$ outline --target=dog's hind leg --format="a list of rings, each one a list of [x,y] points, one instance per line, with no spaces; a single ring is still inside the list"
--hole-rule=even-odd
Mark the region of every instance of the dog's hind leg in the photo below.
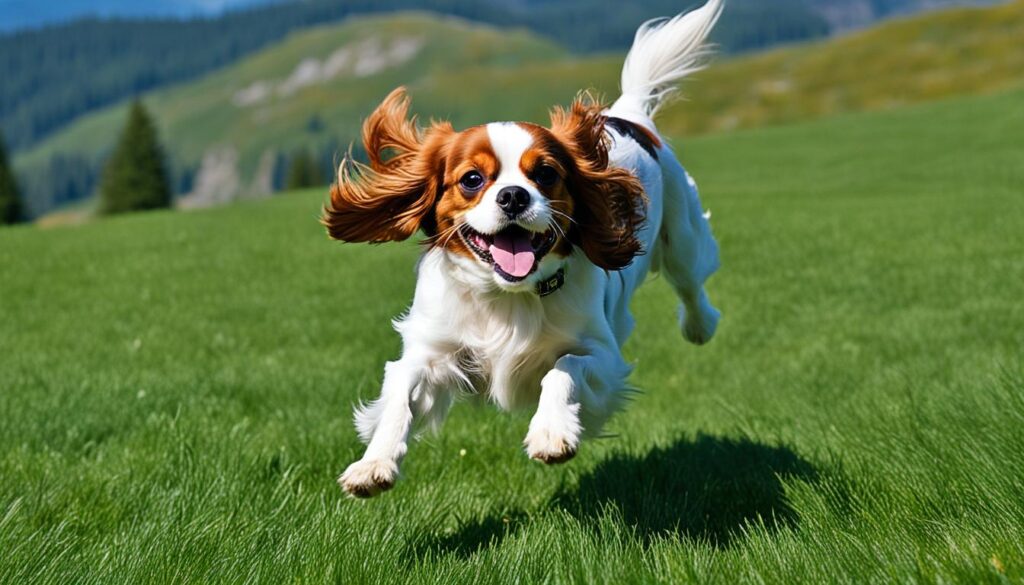
[[[715,333],[720,316],[719,312],[711,303],[704,288],[704,282],[719,268],[719,254],[717,244],[711,232],[709,217],[701,207],[696,184],[673,156],[663,156],[661,160],[664,178],[664,213],[658,241],[662,272],[681,300],[680,313],[680,324],[684,338],[696,344],[707,343]]]

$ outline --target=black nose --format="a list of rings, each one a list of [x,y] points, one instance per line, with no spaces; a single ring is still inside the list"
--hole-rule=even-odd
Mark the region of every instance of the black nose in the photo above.
[[[517,186],[512,186],[501,189],[496,196],[496,201],[499,207],[510,217],[516,216],[523,212],[530,204],[530,195],[524,188]]]

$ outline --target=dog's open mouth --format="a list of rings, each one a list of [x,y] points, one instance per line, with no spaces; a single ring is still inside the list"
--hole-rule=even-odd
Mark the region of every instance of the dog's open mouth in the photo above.
[[[480,260],[493,266],[494,271],[507,281],[512,282],[522,281],[536,270],[540,262],[553,247],[556,240],[556,233],[550,229],[545,232],[532,232],[514,224],[494,234],[482,234],[464,223],[459,232],[463,240]]]

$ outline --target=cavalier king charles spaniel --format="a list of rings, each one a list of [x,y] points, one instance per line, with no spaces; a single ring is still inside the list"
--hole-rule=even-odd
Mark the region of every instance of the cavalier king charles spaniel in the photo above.
[[[705,40],[722,11],[723,0],[709,0],[703,8],[671,18],[647,22],[638,31],[621,73],[622,96],[609,108],[584,95],[566,109],[554,108],[549,127],[523,122],[491,123],[457,131],[448,123],[434,122],[424,130],[408,114],[409,102],[402,88],[393,91],[365,122],[362,134],[370,164],[343,162],[321,219],[332,239],[376,243],[405,240],[421,229],[426,235],[411,309],[393,324],[404,342],[400,358],[386,364],[380,397],[355,411],[355,426],[367,446],[364,456],[345,470],[338,482],[351,496],[370,497],[394,486],[413,426],[438,426],[459,393],[482,393],[503,409],[536,408],[523,444],[529,457],[553,465],[573,458],[584,436],[595,436],[628,395],[631,367],[619,350],[635,326],[628,303],[650,272],[661,272],[681,299],[681,331],[686,340],[702,345],[712,337],[720,317],[702,287],[719,266],[718,250],[694,182],[657,132],[652,118],[683,77],[699,68],[707,52]]]

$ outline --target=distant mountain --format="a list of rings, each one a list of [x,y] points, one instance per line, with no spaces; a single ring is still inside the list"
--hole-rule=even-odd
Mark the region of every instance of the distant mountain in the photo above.
[[[267,2],[270,0],[56,0],[0,0],[0,32],[12,31],[62,23],[72,20],[87,17],[151,18],[164,17],[190,17],[215,15],[229,9]]]
[[[674,14],[700,4],[702,0],[146,0],[0,0],[0,27],[14,27],[79,18],[72,22],[0,35],[0,129],[12,151],[24,150],[78,117],[134,95],[193,79],[231,64],[294,33],[313,26],[339,22],[354,15],[409,10],[425,10],[503,27],[524,27],[577,53],[620,51],[628,47],[637,26],[646,19]],[[826,36],[833,30],[860,26],[881,17],[942,5],[987,3],[981,0],[728,0],[726,12],[713,37],[723,52],[736,53]]]
[[[229,10],[258,4],[275,3],[294,3],[302,0],[26,0],[0,0],[0,32],[17,30],[61,23],[84,17],[150,18],[211,16]],[[956,6],[995,3],[999,0],[804,0],[810,5],[820,11],[833,27],[840,30],[865,26],[881,18],[895,14],[907,14],[923,10]],[[592,3],[573,0],[485,0],[485,3],[503,7],[511,13],[525,6],[532,10],[549,11],[557,4],[567,5],[583,5]],[[632,11],[643,4],[638,2],[621,2],[614,5],[617,10]],[[443,6],[430,6],[426,2],[422,8],[444,11]]]
[[[167,149],[177,191],[188,205],[207,205],[244,196],[266,195],[280,188],[292,155],[302,149],[320,154],[325,176],[331,176],[334,159],[359,132],[362,116],[396,85],[408,85],[425,113],[456,117],[459,123],[479,123],[498,109],[518,117],[536,117],[550,104],[570,98],[577,89],[551,75],[565,70],[556,66],[571,58],[566,50],[525,30],[504,31],[458,19],[419,14],[351,18],[342,24],[317,27],[289,36],[286,40],[194,82],[148,93],[144,98],[157,123]],[[14,159],[33,214],[92,194],[98,174],[124,121],[126,109],[124,102],[86,115]],[[538,73],[524,77],[524,67]]]
[[[610,98],[616,96],[622,53],[580,57],[524,30],[505,31],[456,19],[436,19],[420,14],[358,19],[306,31],[195,82],[152,92],[143,97],[158,123],[174,169],[176,188],[187,205],[205,205],[245,196],[265,195],[279,188],[293,154],[301,150],[316,152],[327,178],[350,142],[358,139],[361,120],[395,85],[406,85],[421,116],[450,119],[458,128],[499,119],[544,121],[550,105],[568,103],[579,89],[591,87]],[[665,109],[657,122],[668,137],[792,122],[844,112],[887,108],[960,94],[993,91],[1024,83],[1024,52],[1011,49],[1024,34],[1024,0],[999,8],[942,12],[895,22],[830,40],[719,61],[684,86],[685,100]],[[34,214],[91,195],[99,169],[125,118],[125,102],[83,117],[14,159]]]
[[[0,36],[0,128],[13,151],[25,148],[81,115],[141,92],[198,77],[281,40],[288,34],[317,25],[335,23],[358,14],[394,12],[405,9],[426,10],[499,26],[527,28],[576,52],[620,51],[628,46],[638,25],[649,18],[674,14],[701,2],[697,0],[655,0],[617,2],[611,10],[609,0],[528,0],[531,4],[470,0],[303,0],[230,11],[215,18],[146,20],[80,20],[63,25]],[[827,35],[828,24],[799,0],[730,0],[729,8],[716,32],[715,39],[725,51],[736,52]],[[123,2],[126,9],[139,10],[153,3],[122,0],[72,0],[72,5],[88,4],[96,10],[111,9]],[[204,0],[158,0],[156,8],[190,10]],[[47,0],[14,0],[31,10],[51,10],[63,2]],[[252,0],[214,0],[220,7],[250,4]],[[5,1],[4,15],[11,13],[12,0]]]

